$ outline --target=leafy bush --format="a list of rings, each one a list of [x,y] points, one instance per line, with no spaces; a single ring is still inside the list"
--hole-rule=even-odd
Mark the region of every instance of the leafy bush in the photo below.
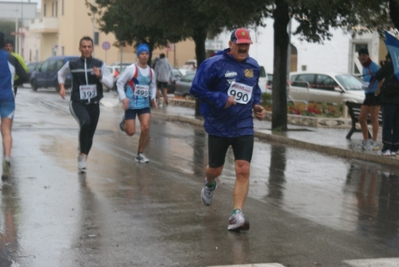
[[[271,104],[272,102],[272,95],[268,93],[262,93],[261,97],[262,101],[263,104],[267,104],[265,103]]]
[[[326,117],[339,117],[342,115],[343,109],[343,104],[338,106],[328,105],[325,103],[317,104],[319,103],[311,103],[307,104],[302,102],[295,103],[291,102],[288,106],[288,114],[292,114],[306,116],[310,116],[315,117],[313,116]]]
[[[272,95],[267,93],[262,93],[261,98],[261,103],[263,107],[267,110],[271,110],[272,102]]]
[[[307,104],[303,102],[289,102],[287,108],[287,113],[289,114],[307,116],[316,117],[314,116],[323,117],[332,117],[336,118],[341,117],[344,109],[344,104],[334,105],[329,105],[326,103],[311,103]],[[270,111],[272,103],[271,99],[271,95],[263,92],[262,97],[262,104],[265,108],[265,109]]]

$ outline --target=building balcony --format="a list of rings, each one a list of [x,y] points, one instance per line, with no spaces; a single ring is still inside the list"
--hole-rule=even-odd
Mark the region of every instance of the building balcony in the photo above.
[[[58,19],[59,18],[53,17],[45,17],[43,18],[31,20],[29,25],[29,29],[31,32],[40,33],[58,33],[59,24]]]

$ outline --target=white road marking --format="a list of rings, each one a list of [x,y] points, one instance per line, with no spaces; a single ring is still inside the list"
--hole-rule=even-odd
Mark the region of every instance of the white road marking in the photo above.
[[[207,266],[210,267],[283,267],[285,266],[278,263],[259,263],[257,264],[250,264],[232,265],[225,265],[211,266]]]
[[[366,259],[352,260],[348,260],[342,261],[345,263],[351,266],[356,267],[399,267],[399,258],[381,258],[377,259]]]

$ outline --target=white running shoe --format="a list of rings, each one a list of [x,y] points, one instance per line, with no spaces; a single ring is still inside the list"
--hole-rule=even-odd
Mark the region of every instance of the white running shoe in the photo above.
[[[215,179],[215,185],[213,188],[209,188],[206,184],[207,184],[207,181],[205,177],[205,184],[201,191],[201,197],[203,202],[206,206],[210,206],[212,204],[215,190],[217,186],[217,183]]]
[[[369,140],[362,140],[362,149],[365,150],[369,150],[370,149],[370,145]]]
[[[385,156],[391,156],[391,151],[388,149],[384,151],[382,150],[378,151],[378,155]]]
[[[378,144],[374,141],[373,140],[369,140],[369,148],[370,150],[374,150],[375,151],[379,149],[379,148]]]
[[[81,173],[86,173],[87,165],[87,156],[83,155],[80,155],[79,153],[78,158],[78,172]]]
[[[135,159],[136,162],[143,163],[149,163],[149,161],[145,156],[143,153],[138,153],[138,154]]]
[[[5,160],[4,158],[3,162],[3,166],[2,164],[3,169],[2,176],[2,181],[4,181],[10,178],[11,176],[11,165],[9,160]]]
[[[228,228],[226,228],[230,231],[236,231],[245,230],[249,230],[250,226],[249,223],[250,222],[245,219],[244,215],[241,210],[239,210],[234,213],[234,214],[230,216],[229,221]]]

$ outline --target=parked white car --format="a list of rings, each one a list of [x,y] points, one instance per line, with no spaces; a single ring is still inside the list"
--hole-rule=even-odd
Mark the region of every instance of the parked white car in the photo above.
[[[318,73],[302,72],[294,72],[289,74],[291,83],[288,92],[290,100],[295,101],[317,102],[322,103],[343,103],[348,102],[363,103],[365,96],[361,80],[353,75],[345,73],[323,72]]]
[[[113,76],[113,88],[106,88],[106,91],[112,90],[116,91],[117,90],[116,86],[116,82],[117,78],[130,64],[124,63],[122,63],[122,67],[121,69],[121,65],[113,65],[107,66],[108,69]]]
[[[262,66],[260,66],[260,75],[258,84],[260,88],[262,93],[263,93],[267,92],[266,87],[267,89],[267,81],[268,79],[265,68]]]

